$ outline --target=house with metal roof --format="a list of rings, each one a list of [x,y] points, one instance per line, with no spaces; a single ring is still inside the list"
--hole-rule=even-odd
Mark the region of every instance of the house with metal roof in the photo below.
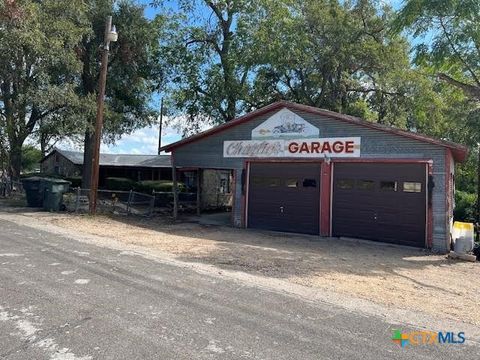
[[[170,155],[147,155],[125,154],[110,154],[100,153],[100,185],[104,185],[106,177],[122,177],[131,179],[135,181],[152,180],[171,180],[172,176],[171,169],[171,159]],[[60,175],[66,177],[77,177],[82,175],[83,159],[83,152],[63,150],[56,148],[41,160],[40,167],[42,173]]]

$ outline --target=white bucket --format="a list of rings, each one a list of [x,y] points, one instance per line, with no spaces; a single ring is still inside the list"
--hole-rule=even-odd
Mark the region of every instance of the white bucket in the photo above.
[[[455,240],[454,247],[454,251],[457,253],[464,254],[469,252],[473,250],[474,245],[473,238],[469,238],[464,236],[461,236]]]
[[[473,223],[467,223],[455,221],[453,225],[452,234],[452,238],[454,242],[454,251],[458,253],[467,253],[473,250],[474,244],[474,227]]]

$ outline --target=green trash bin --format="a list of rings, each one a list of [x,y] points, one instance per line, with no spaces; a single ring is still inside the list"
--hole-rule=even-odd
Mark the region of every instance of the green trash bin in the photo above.
[[[68,181],[60,179],[44,179],[43,204],[43,209],[50,211],[60,211],[62,206],[63,200],[63,194],[67,192],[71,183]]]
[[[28,178],[22,179],[22,184],[26,194],[27,202],[28,207],[43,207],[44,191],[44,179],[40,177],[30,177]]]

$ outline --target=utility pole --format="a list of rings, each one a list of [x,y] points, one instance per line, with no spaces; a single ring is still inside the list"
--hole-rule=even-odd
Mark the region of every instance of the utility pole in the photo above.
[[[480,224],[480,143],[477,143],[477,152],[478,150],[477,159],[477,192],[476,213],[476,222],[475,226],[476,230],[476,241],[478,242],[480,238],[480,228],[479,230]]]
[[[160,111],[159,128],[158,147],[158,155],[160,155],[161,151],[161,141],[162,135],[163,117],[164,106],[163,97],[161,100]]]
[[[108,64],[108,59],[110,42],[116,42],[118,36],[115,30],[115,27],[112,28],[112,16],[108,16],[106,22],[103,48],[102,49],[101,69],[99,79],[99,83],[97,103],[97,110],[94,134],[94,145],[92,163],[90,187],[89,206],[89,214],[96,214],[98,184],[99,180],[99,170],[100,150],[101,136],[103,125],[103,121],[104,103],[106,83]]]

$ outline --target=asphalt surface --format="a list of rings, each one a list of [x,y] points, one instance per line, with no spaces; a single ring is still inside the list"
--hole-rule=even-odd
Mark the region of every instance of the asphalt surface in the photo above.
[[[313,303],[290,295],[260,289],[238,281],[198,273],[192,270],[148,259],[129,253],[98,247],[0,220],[0,359],[42,359],[65,360],[115,359],[478,359],[480,352],[479,344],[468,344],[458,345],[435,345],[399,347],[391,341],[392,331],[398,327],[376,316],[366,316],[324,303]],[[445,329],[456,331],[463,329]]]

